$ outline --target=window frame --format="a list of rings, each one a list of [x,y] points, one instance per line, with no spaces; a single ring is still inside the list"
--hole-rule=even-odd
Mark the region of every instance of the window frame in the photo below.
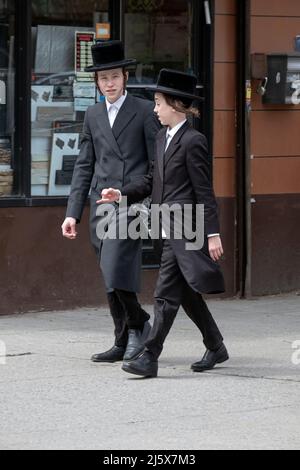
[[[14,142],[13,146],[14,164],[14,172],[13,195],[0,197],[0,207],[22,207],[30,205],[29,200],[31,193],[31,126],[31,117],[30,113],[31,99],[31,2],[19,0],[15,0],[15,38],[14,53],[15,75],[14,121]]]

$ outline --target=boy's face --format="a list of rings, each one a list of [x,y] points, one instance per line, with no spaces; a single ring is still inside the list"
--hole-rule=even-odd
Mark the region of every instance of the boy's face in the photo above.
[[[162,125],[167,126],[171,124],[172,120],[174,117],[174,109],[167,103],[163,94],[161,93],[155,93],[155,107],[154,112],[157,114],[158,118]]]
[[[126,72],[124,78],[124,73],[122,68],[112,69],[114,70],[98,71],[98,78],[97,82],[102,94],[105,96],[110,103],[113,103],[119,99],[124,93],[125,88],[128,77],[128,72]]]

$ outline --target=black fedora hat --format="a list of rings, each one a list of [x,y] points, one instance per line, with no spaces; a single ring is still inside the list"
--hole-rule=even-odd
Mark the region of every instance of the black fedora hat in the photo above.
[[[91,47],[92,51],[93,65],[85,68],[85,72],[93,72],[112,69],[132,66],[137,64],[137,61],[134,59],[125,59],[124,48],[122,42],[118,40],[112,41],[98,41]]]
[[[150,85],[145,89],[149,90],[183,98],[190,98],[188,99],[203,101],[204,99],[196,95],[197,77],[193,75],[170,69],[162,69],[159,74],[157,84],[155,85]]]

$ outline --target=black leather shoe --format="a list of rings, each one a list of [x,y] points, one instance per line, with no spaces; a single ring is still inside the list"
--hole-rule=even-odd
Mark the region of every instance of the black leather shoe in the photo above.
[[[226,348],[224,344],[222,344],[222,346],[216,351],[207,350],[203,357],[201,361],[192,364],[191,369],[195,372],[201,372],[212,369],[214,368],[216,364],[220,364],[228,360],[229,356]]]
[[[114,345],[111,349],[105,352],[93,355],[91,358],[92,363],[93,362],[103,362],[112,363],[122,361],[125,353],[125,348]]]
[[[144,377],[157,377],[158,371],[158,362],[151,353],[150,351],[144,351],[140,356],[133,360],[129,362],[124,362],[122,368],[125,372],[136,375]]]
[[[126,350],[124,356],[124,361],[128,361],[132,360],[138,356],[144,349],[144,344],[148,336],[151,329],[151,326],[147,320],[144,325],[143,331],[138,330],[134,329],[128,329],[128,341]]]

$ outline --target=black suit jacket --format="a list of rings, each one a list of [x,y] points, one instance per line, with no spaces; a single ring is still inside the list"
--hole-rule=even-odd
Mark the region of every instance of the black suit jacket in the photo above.
[[[206,136],[193,129],[187,121],[179,130],[172,140],[166,152],[164,152],[166,143],[166,129],[161,130],[157,135],[155,160],[150,172],[140,180],[122,188],[122,194],[127,196],[131,203],[152,194],[152,204],[167,204],[171,206],[176,203],[181,205],[190,204],[194,206],[198,204],[204,205],[204,225],[205,235],[204,245],[201,250],[191,251],[186,250],[186,239],[177,240],[172,238],[170,242],[175,253],[182,272],[190,286],[197,291],[207,293],[217,293],[224,292],[224,280],[219,265],[212,260],[208,251],[207,235],[220,232],[216,201],[211,182],[211,175]]]
[[[141,240],[113,240],[99,236],[98,225],[102,218],[96,214],[99,207],[96,202],[100,197],[102,190],[109,187],[120,189],[125,185],[146,178],[153,161],[156,132],[161,128],[153,111],[154,103],[128,94],[117,116],[112,129],[109,122],[106,103],[102,102],[88,108],[85,118],[83,135],[80,152],[76,162],[66,216],[75,218],[79,223],[90,188],[90,226],[91,240],[100,263],[107,289],[121,289],[136,292],[140,291],[141,255]]]
[[[80,221],[85,204],[90,188],[97,191],[98,197],[104,188],[112,187],[120,189],[125,185],[138,180],[148,174],[154,155],[155,137],[160,128],[158,121],[153,112],[154,106],[153,102],[132,96],[128,94],[116,118],[113,129],[110,125],[105,101],[88,108],[85,117],[80,153],[77,158],[73,176],[67,210],[67,217],[73,217]]]

